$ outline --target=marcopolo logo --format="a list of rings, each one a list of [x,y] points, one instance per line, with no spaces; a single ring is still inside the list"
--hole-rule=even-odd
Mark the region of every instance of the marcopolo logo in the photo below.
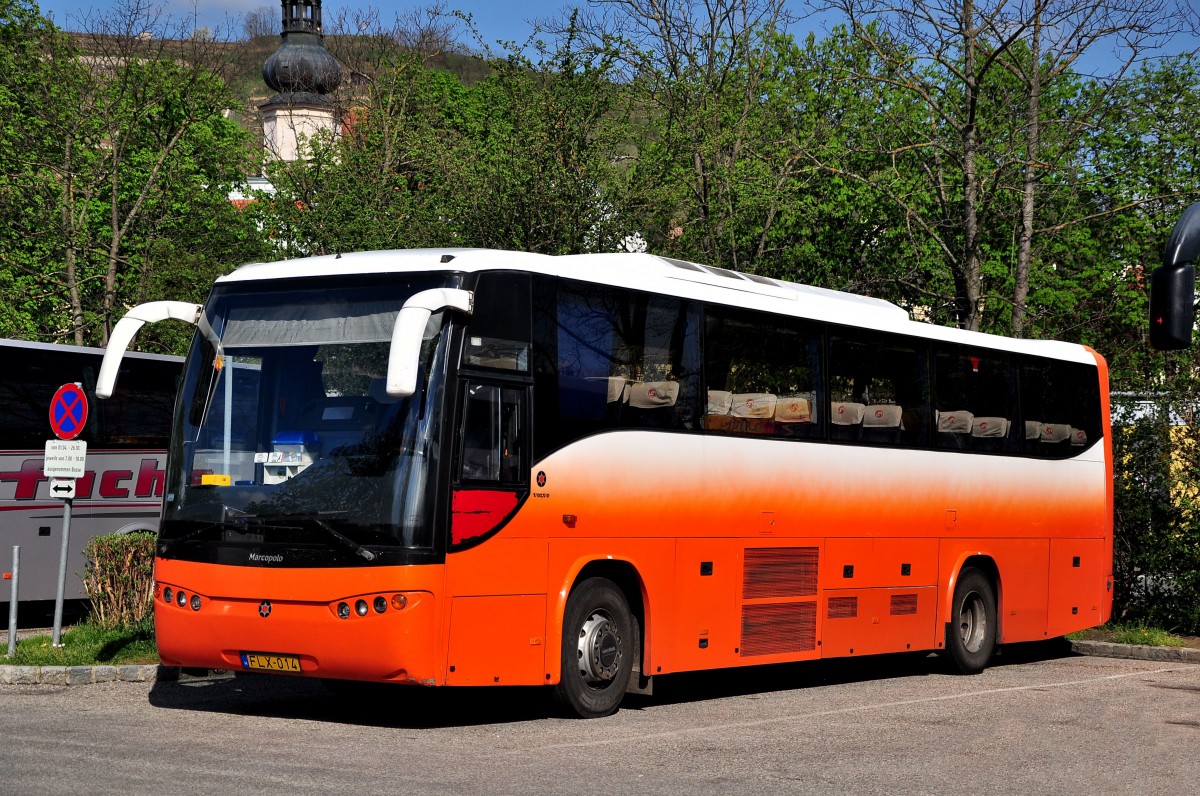
[[[268,555],[254,552],[256,553],[250,553],[248,559],[250,562],[261,563],[282,563],[284,559],[283,554],[276,554]]]

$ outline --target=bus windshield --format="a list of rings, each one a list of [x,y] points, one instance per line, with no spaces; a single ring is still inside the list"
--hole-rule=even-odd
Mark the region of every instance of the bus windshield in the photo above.
[[[308,280],[283,290],[276,281],[269,290],[236,283],[217,287],[205,308],[206,317],[220,343],[197,334],[190,352],[173,431],[165,513],[159,540],[160,557],[259,566],[340,566],[394,563],[433,548],[431,482],[436,472],[441,388],[446,359],[445,313],[434,313],[425,329],[417,391],[410,397],[396,398],[385,391],[390,338],[399,311],[408,297],[427,288],[453,286],[453,274],[371,282]]]

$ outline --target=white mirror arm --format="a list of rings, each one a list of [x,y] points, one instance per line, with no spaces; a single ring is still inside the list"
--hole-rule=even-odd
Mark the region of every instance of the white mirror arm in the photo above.
[[[115,326],[110,336],[97,380],[96,397],[106,399],[112,396],[121,361],[132,339],[144,324],[170,319],[180,320],[196,326],[202,318],[202,305],[185,302],[169,301],[158,301],[139,305],[130,310]],[[209,327],[205,337],[216,338]]]
[[[449,308],[468,314],[473,311],[473,294],[469,291],[451,288],[437,288],[416,293],[406,301],[398,315],[393,331],[390,348],[386,387],[387,394],[399,397],[411,396],[415,392],[420,366],[420,351],[426,325],[434,312]]]

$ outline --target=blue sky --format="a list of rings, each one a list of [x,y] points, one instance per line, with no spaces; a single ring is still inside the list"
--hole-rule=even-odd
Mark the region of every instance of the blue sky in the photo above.
[[[88,29],[83,21],[89,13],[107,15],[119,3],[142,2],[158,6],[173,19],[208,28],[223,38],[238,38],[242,30],[241,18],[247,13],[264,6],[279,12],[279,0],[207,0],[201,3],[196,0],[37,0],[39,7],[61,27],[71,30]],[[498,40],[525,41],[532,31],[532,22],[554,16],[573,5],[587,5],[584,0],[443,0],[446,9],[456,9],[470,14],[484,42],[493,46]],[[435,0],[365,0],[358,2],[343,0],[324,0],[326,28],[341,8],[376,8],[385,27],[389,27],[397,15],[430,5]],[[829,23],[827,19],[806,19],[793,26],[792,32],[799,37],[813,30],[820,34]],[[1200,46],[1200,38],[1193,36],[1178,36],[1165,51],[1175,53]],[[1098,47],[1089,54],[1090,66],[1105,72],[1104,63],[1112,57]],[[799,14],[805,11],[805,0],[788,0],[792,10]],[[470,46],[474,43],[464,39],[463,43]]]
[[[498,40],[524,41],[531,32],[531,21],[550,17],[573,4],[566,0],[445,0],[446,10],[455,9],[471,14],[478,29],[487,43],[493,44]],[[265,5],[278,12],[280,5],[277,0],[211,0],[201,3],[190,0],[150,0],[176,19],[189,19],[196,17],[198,26],[205,26],[212,30],[232,31],[235,37],[241,33],[240,17],[249,12]],[[114,0],[36,0],[44,14],[52,15],[56,24],[67,29],[79,29],[80,25],[75,23],[91,11],[108,14],[115,5]],[[370,0],[360,3],[352,3],[341,0],[324,0],[323,12],[326,23],[343,7],[374,8],[380,12],[381,21],[390,24],[397,15],[430,4],[403,0]]]

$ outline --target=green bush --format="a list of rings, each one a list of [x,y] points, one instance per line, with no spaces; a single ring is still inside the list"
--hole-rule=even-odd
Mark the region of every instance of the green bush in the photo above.
[[[1114,469],[1114,621],[1141,624],[1187,634],[1200,634],[1200,428],[1186,423],[1166,406],[1143,406],[1136,416],[1122,422],[1119,412],[1114,412],[1113,429]]]
[[[94,537],[85,548],[86,562],[83,578],[85,590],[91,602],[91,622],[102,628],[136,627],[148,624],[153,604],[153,564],[156,535],[147,531]]]

